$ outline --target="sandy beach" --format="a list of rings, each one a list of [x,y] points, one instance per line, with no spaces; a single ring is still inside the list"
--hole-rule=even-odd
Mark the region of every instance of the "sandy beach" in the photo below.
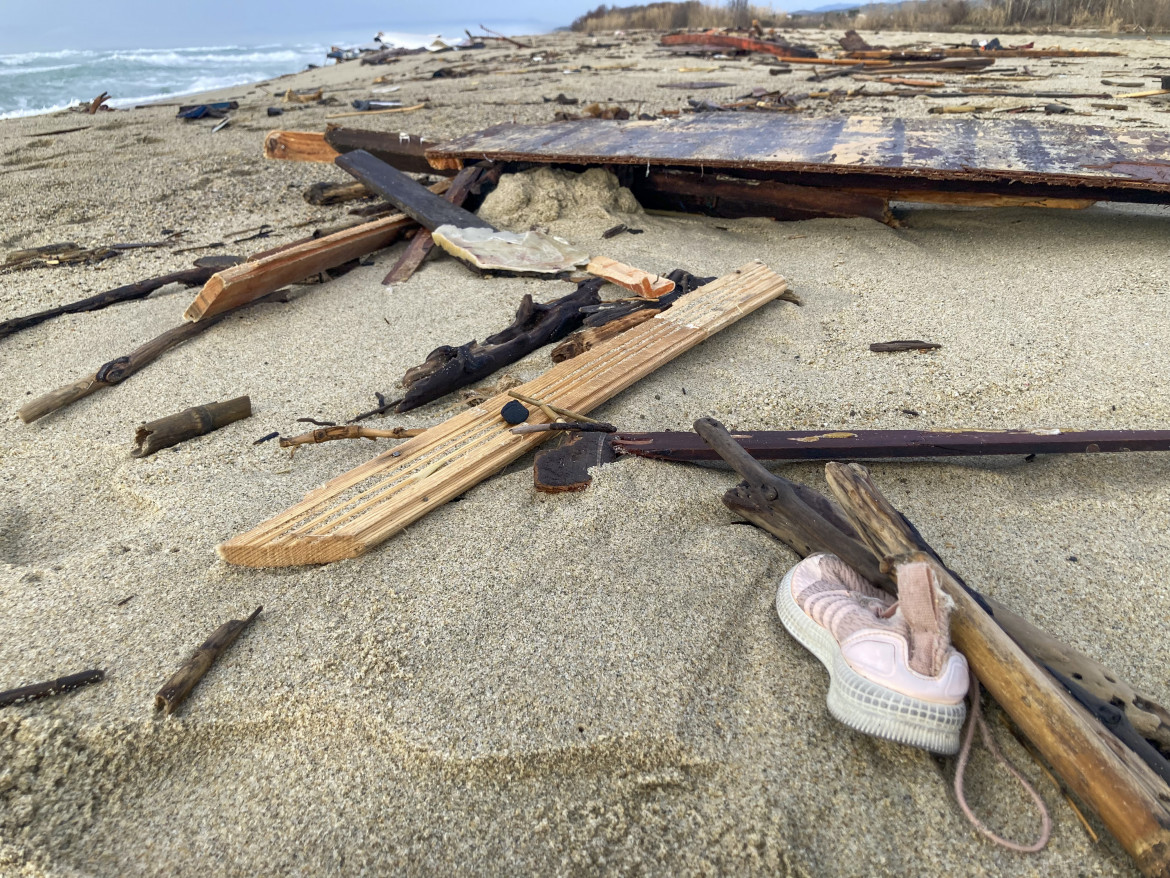
[[[950,789],[954,761],[850,732],[826,712],[824,668],[781,627],[773,606],[778,581],[798,558],[772,537],[737,520],[719,498],[739,480],[729,470],[627,458],[598,470],[589,491],[551,496],[534,491],[530,454],[362,557],[313,568],[249,569],[225,564],[214,548],[390,445],[340,441],[288,452],[260,436],[304,432],[298,418],[342,421],[367,408],[434,347],[484,338],[510,322],[524,293],[544,302],[572,289],[561,281],[475,276],[451,258],[435,257],[403,285],[380,285],[404,242],[331,283],[293,286],[287,302],[247,308],[118,385],[27,426],[14,415],[18,407],[178,324],[197,290],[170,286],[141,301],[53,320],[0,341],[0,690],[97,667],[108,679],[69,695],[0,710],[0,876],[433,874],[1132,875],[1136,868],[1094,817],[1097,844],[989,706],[997,740],[1049,803],[1055,829],[1048,849],[1026,857],[991,846],[961,816]],[[629,430],[686,430],[703,415],[743,429],[1170,428],[1168,324],[1170,213],[1164,206],[1100,204],[1082,211],[900,206],[900,229],[858,218],[789,222],[646,213],[617,188],[547,172],[505,178],[480,213],[504,229],[542,228],[598,253],[601,232],[621,221],[644,232],[603,241],[605,255],[650,271],[721,275],[758,258],[787,279],[804,304],[773,302],[645,378],[593,414]],[[353,61],[205,96],[240,101],[228,128],[176,119],[174,106],[85,115],[70,112],[0,122],[0,252],[59,242],[149,242],[183,229],[174,245],[130,250],[95,265],[17,271],[0,276],[0,321],[183,267],[200,255],[259,252],[346,219],[352,204],[314,208],[301,195],[312,182],[350,179],[331,165],[264,160],[261,142],[271,128],[319,131],[355,97],[428,104],[422,111],[336,121],[442,140],[506,121],[550,123],[556,94],[653,113],[697,99],[729,100],[759,86],[809,93],[806,68],[773,77],[759,57],[722,61],[668,57],[651,34],[534,36],[532,52],[505,47],[365,67]],[[1169,703],[1170,457],[1149,453],[874,463],[873,479],[967,581]],[[1170,64],[1167,42],[1048,36],[1036,44],[1124,52],[1123,57],[1001,61],[971,84],[1009,66],[1043,90],[1125,93],[1100,81],[1137,79]],[[254,416],[142,460],[130,456],[135,426],[188,407],[249,393]],[[171,718],[154,713],[154,692],[214,628],[265,609]],[[1029,838],[1039,822],[1016,783],[979,750],[968,777],[972,803],[995,829]],[[1137,99],[1111,111],[1079,98],[1049,124],[1168,129],[1170,103]],[[921,116],[952,99],[868,97],[801,100],[805,116]],[[466,408],[457,394],[377,425],[428,427]],[[287,89],[319,88],[340,103],[265,115]],[[943,346],[932,353],[871,354],[869,343],[924,338]],[[974,35],[881,33],[873,43],[968,42]],[[545,348],[504,371],[526,381],[550,368]],[[776,471],[823,491],[823,466],[797,463]],[[707,77],[734,85],[690,93],[656,86]],[[450,62],[483,69],[465,78],[430,78]],[[823,30],[789,35],[819,49],[840,34]],[[977,102],[999,108],[1039,102],[991,96]],[[271,236],[236,244],[266,223]]]

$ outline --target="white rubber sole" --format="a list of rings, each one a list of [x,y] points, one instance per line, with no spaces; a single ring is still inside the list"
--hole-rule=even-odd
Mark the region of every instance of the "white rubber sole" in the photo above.
[[[777,591],[776,606],[779,618],[788,632],[823,664],[830,676],[827,704],[831,714],[842,723],[862,733],[951,756],[959,750],[961,732],[966,714],[966,704],[962,700],[956,705],[938,704],[907,696],[870,681],[853,670],[844,659],[839,646],[830,634],[803,611],[791,595],[792,569],[784,577]]]

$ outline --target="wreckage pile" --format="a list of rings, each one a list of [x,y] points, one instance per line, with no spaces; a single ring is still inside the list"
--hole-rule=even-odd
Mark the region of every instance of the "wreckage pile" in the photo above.
[[[169,282],[202,286],[174,327],[62,387],[23,402],[16,413],[26,425],[120,383],[191,338],[244,311],[286,297],[288,285],[328,280],[406,238],[383,284],[407,284],[428,258],[442,254],[466,266],[469,284],[503,276],[542,279],[549,295],[519,299],[513,322],[481,340],[440,344],[401,378],[401,390],[375,392],[376,406],[338,423],[314,421],[309,434],[279,437],[282,448],[342,440],[405,440],[311,491],[303,500],[221,543],[217,553],[227,564],[251,568],[328,564],[363,555],[550,440],[534,459],[535,490],[556,495],[586,491],[598,467],[624,456],[680,462],[722,460],[744,479],[722,499],[729,508],[803,556],[831,551],[878,586],[896,595],[895,560],[911,557],[930,566],[955,609],[952,634],[978,678],[1069,790],[1093,812],[1146,875],[1170,870],[1170,712],[1108,667],[1044,632],[958,576],[858,465],[832,464],[825,470],[831,498],[765,470],[759,460],[835,461],[1014,455],[1121,453],[1170,450],[1170,430],[728,431],[712,419],[698,419],[693,432],[633,431],[589,417],[593,410],[694,347],[773,302],[802,303],[782,274],[757,259],[719,277],[647,270],[612,259],[606,241],[641,230],[616,225],[596,241],[567,241],[541,229],[500,229],[474,211],[505,177],[540,169],[606,169],[646,209],[725,217],[863,217],[897,227],[896,202],[920,202],[987,207],[1085,207],[1097,202],[1170,203],[1170,133],[1083,126],[1074,131],[1018,121],[905,120],[864,116],[812,120],[787,113],[721,112],[797,105],[779,92],[674,118],[597,110],[543,125],[506,124],[439,142],[405,133],[334,127],[321,132],[273,130],[261,141],[265,157],[286,161],[330,163],[353,177],[351,184],[316,184],[305,197],[326,206],[376,196],[383,203],[342,227],[244,257],[222,257],[0,324],[0,339],[61,316],[142,298]],[[766,37],[703,33],[666,36],[662,46],[687,53],[766,52],[790,64],[815,63],[885,77],[984,70],[997,57],[1042,58],[1034,48],[916,53],[856,47],[837,60]],[[203,403],[138,427],[133,455],[145,457],[253,415],[251,400],[244,395],[221,402]],[[214,663],[262,612],[258,606],[246,619],[224,622],[156,693],[155,709],[172,714]],[[117,255],[117,247],[88,249],[68,244],[13,253],[6,267],[80,264]],[[427,428],[369,426],[371,419],[416,410],[460,392],[473,404]],[[97,669],[0,694],[0,707],[79,689],[105,679]],[[548,368],[532,381],[509,381],[502,370],[552,345]],[[870,347],[879,355],[938,350],[937,342],[893,339]],[[362,63],[393,64],[403,53],[368,52]],[[424,184],[408,174],[441,178]]]

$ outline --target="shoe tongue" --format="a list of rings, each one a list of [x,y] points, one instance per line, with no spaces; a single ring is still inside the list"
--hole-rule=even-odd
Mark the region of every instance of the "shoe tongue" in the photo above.
[[[914,671],[934,677],[941,671],[949,646],[948,613],[942,606],[935,585],[933,572],[927,563],[915,563],[898,566],[897,571],[899,610],[909,627],[910,641],[909,665]]]

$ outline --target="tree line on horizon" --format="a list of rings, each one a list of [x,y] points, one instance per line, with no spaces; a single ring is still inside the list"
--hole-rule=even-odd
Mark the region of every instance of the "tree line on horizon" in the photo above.
[[[598,32],[620,30],[665,30],[719,28],[746,28],[757,20],[762,27],[831,28],[854,28],[868,30],[1020,32],[1063,27],[1093,29],[1114,33],[1170,33],[1170,0],[906,0],[902,2],[860,4],[853,8],[824,12],[797,12],[791,14],[739,0],[717,5],[694,0],[617,7],[603,4],[573,20],[570,29],[576,32]]]

